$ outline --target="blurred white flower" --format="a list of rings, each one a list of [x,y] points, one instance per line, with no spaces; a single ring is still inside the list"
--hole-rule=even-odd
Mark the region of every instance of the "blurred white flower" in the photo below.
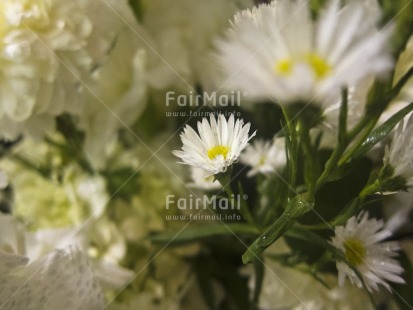
[[[384,122],[386,120],[413,101],[413,78],[410,78],[401,90],[397,97],[392,101],[381,116],[380,122]],[[406,74],[409,69],[413,67],[413,36],[411,36],[407,43],[404,51],[400,55],[395,67],[395,71],[393,79],[393,84],[395,85]]]
[[[111,140],[123,122],[127,125],[134,121],[142,109],[145,86],[143,71],[144,57],[138,51],[139,41],[133,33],[136,22],[131,9],[126,0],[115,1],[83,0],[68,1],[58,0],[3,0],[0,5],[0,64],[0,136],[7,139],[14,139],[23,133],[37,138],[54,130],[54,118],[64,113],[79,115],[83,131],[87,131],[87,150],[92,156],[101,153],[103,141]],[[103,136],[96,143],[96,134]],[[105,104],[112,110],[112,114],[105,108]]]
[[[92,60],[84,48],[92,31],[92,23],[86,13],[86,1],[37,0],[33,1],[23,0],[3,0],[0,5],[0,61],[1,65],[0,74],[0,128],[1,136],[8,139],[14,139],[23,131],[33,135],[40,135],[53,128],[53,117],[65,112],[74,112],[78,109],[80,88],[78,77],[92,67]]]
[[[101,309],[104,305],[104,299],[101,289],[95,279],[88,261],[85,255],[77,247],[68,247],[64,249],[57,250],[45,256],[34,261],[29,262],[28,257],[6,253],[0,250],[0,272],[2,276],[2,280],[0,284],[0,307],[6,309],[14,310],[25,309],[29,310],[80,309]]]
[[[143,12],[141,22],[149,37],[147,41],[151,47],[148,51],[149,60],[148,77],[149,84],[156,89],[176,88],[182,90],[189,90],[197,83],[206,83],[210,78],[209,69],[214,65],[214,61],[208,57],[212,46],[212,40],[225,29],[229,26],[229,20],[238,10],[252,6],[253,1],[249,0],[211,0],[207,1],[199,0],[175,0],[173,6],[169,0],[142,0],[141,4]]]
[[[392,235],[390,231],[383,229],[384,225],[383,220],[368,219],[369,213],[365,212],[355,216],[351,217],[344,226],[339,226],[335,227],[335,234],[330,243],[345,255],[347,262],[337,262],[337,267],[339,275],[339,284],[343,285],[346,277],[349,277],[351,283],[360,288],[363,287],[362,283],[355,272],[350,268],[348,264],[354,267],[362,276],[364,284],[369,291],[378,290],[380,284],[390,291],[391,289],[387,281],[398,283],[404,283],[404,281],[400,276],[403,270],[398,261],[394,259],[400,247],[398,243],[389,241],[381,242]]]
[[[233,113],[227,121],[221,113],[218,117],[218,122],[211,113],[210,122],[204,117],[201,122],[198,122],[198,134],[188,124],[184,129],[180,136],[183,144],[182,151],[173,151],[174,155],[182,159],[182,163],[203,169],[205,177],[224,172],[238,159],[242,150],[248,145],[248,141],[255,135],[255,132],[249,136],[250,123],[244,124],[243,120],[239,119],[235,122]]]
[[[347,131],[351,130],[361,120],[365,113],[365,108],[367,100],[367,96],[374,81],[374,79],[370,76],[361,80],[355,85],[349,85],[348,89],[347,104]],[[334,102],[323,111],[323,115],[324,119],[320,129],[323,129],[323,135],[322,146],[332,147],[336,144],[339,122],[339,116],[342,99],[340,94],[335,99],[330,102]]]
[[[407,116],[407,121],[401,120],[394,134],[390,147],[386,149],[385,153],[384,162],[385,166],[388,165],[391,167],[392,177],[401,177],[404,181],[406,186],[413,186],[413,158],[412,154],[413,148],[413,141],[412,137],[413,133],[413,114],[410,114],[410,116]]]
[[[245,150],[240,157],[241,162],[252,167],[252,168],[247,174],[247,176],[251,177],[259,173],[264,174],[271,174],[284,168],[287,162],[284,138],[276,138],[272,141],[265,141],[261,139],[258,139],[253,142],[253,144],[247,146]]]
[[[339,0],[332,0],[321,12],[317,21],[312,21],[308,1],[301,0],[293,1],[280,0],[251,10],[244,11],[235,16],[232,28],[226,38],[217,43],[219,60],[228,77],[228,88],[248,91],[250,96],[258,100],[275,100],[281,105],[300,102],[315,102],[321,104],[328,98],[337,94],[341,87],[353,84],[368,75],[385,71],[391,64],[385,45],[389,38],[390,30],[378,31],[375,25],[378,16],[371,13],[365,5],[359,1],[351,1],[342,8]]]
[[[106,190],[106,181],[101,175],[90,175],[75,164],[62,165],[62,160],[56,148],[44,143],[34,142],[30,139],[26,139],[13,150],[14,154],[26,159],[33,167],[29,167],[24,163],[7,158],[0,163],[1,169],[9,176],[9,185],[14,190],[13,213],[32,229],[45,228],[56,228],[80,225],[89,217],[96,218],[102,215],[109,200],[109,196]],[[47,170],[46,174],[40,173]]]
[[[200,168],[195,167],[191,167],[191,174],[192,182],[186,184],[190,187],[195,188],[203,190],[214,190],[222,188],[221,183],[220,185],[219,181],[215,180],[213,176],[205,177],[204,174],[203,170]]]
[[[146,63],[146,53],[143,49],[143,43],[136,33],[142,32],[127,1],[110,0],[100,1],[90,1],[89,10],[94,10],[93,15],[100,18],[95,23],[95,30],[92,36],[90,44],[100,46],[105,44],[100,42],[101,38],[106,38],[110,43],[106,50],[103,61],[95,68],[84,82],[87,86],[84,90],[84,102],[78,116],[79,128],[86,133],[84,150],[92,166],[99,169],[104,167],[111,147],[116,140],[119,129],[126,129],[134,123],[145,107],[146,81],[145,67]]]

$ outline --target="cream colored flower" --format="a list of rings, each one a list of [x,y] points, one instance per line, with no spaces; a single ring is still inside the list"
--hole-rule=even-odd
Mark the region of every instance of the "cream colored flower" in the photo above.
[[[102,153],[102,141],[113,139],[120,126],[128,125],[136,119],[142,109],[145,86],[143,71],[144,56],[137,51],[140,42],[135,35],[136,21],[127,0],[114,1],[86,0],[65,1],[61,0],[3,0],[0,6],[0,137],[14,139],[23,133],[33,137],[41,137],[54,129],[54,118],[64,113],[79,116],[81,123],[81,128],[87,132],[87,152],[92,156]],[[102,134],[100,140],[96,137],[98,133]]]
[[[53,128],[53,117],[66,112],[71,113],[76,111],[79,103],[80,83],[76,75],[81,75],[92,67],[92,59],[84,48],[92,31],[92,23],[86,13],[86,2],[78,0],[71,1],[49,0],[3,0],[0,5],[0,106],[1,136],[8,139],[13,139],[23,132],[27,132],[33,135],[41,135]]]
[[[101,1],[89,0],[88,10],[93,16],[93,21],[95,25],[95,29],[89,41],[90,47],[96,49],[96,46],[108,46],[101,62],[84,81],[86,85],[84,91],[83,104],[78,114],[78,127],[86,133],[84,149],[86,155],[93,167],[101,169],[105,166],[111,148],[116,141],[120,129],[127,130],[137,119],[146,105],[146,52],[143,48],[145,43],[140,39],[140,28],[127,1],[109,0]]]
[[[27,140],[15,150],[19,155],[27,158],[40,167],[49,167],[51,172],[49,177],[44,176],[24,165],[11,160],[3,160],[1,166],[8,176],[10,185],[14,191],[13,213],[33,229],[46,228],[57,228],[78,225],[90,217],[97,218],[103,213],[108,201],[105,180],[100,176],[91,176],[87,174],[78,166],[74,164],[62,168],[59,155],[45,143],[35,143]]]

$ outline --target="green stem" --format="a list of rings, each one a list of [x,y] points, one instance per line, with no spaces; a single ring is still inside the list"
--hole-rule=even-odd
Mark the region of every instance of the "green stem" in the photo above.
[[[343,156],[337,164],[341,165],[347,162],[353,155],[362,145],[369,136],[376,124],[379,117],[379,116],[372,119],[365,123],[362,121],[363,122],[359,122],[364,124],[364,129],[360,129],[363,131],[362,134],[358,140]],[[352,131],[350,138],[350,142],[355,136],[353,137],[354,133]],[[367,116],[366,119],[368,119]]]
[[[276,222],[271,225],[265,232],[258,237],[242,256],[243,263],[247,263],[255,261],[259,256],[259,254],[272,244],[294,225],[299,217],[308,212],[314,207],[314,203],[306,194],[296,195],[293,199],[291,199],[282,215],[278,218]]]
[[[348,141],[351,141],[351,139],[347,133],[347,124],[348,102],[348,89],[343,89],[341,97],[342,97],[340,109],[339,120],[339,124],[337,138],[337,145],[334,150],[331,156],[327,162],[325,168],[323,172],[317,181],[315,187],[315,193],[326,183],[330,176],[332,172],[337,166],[337,164],[348,145]]]
[[[298,154],[298,142],[295,122],[291,119],[289,111],[284,107],[282,110],[284,117],[286,121],[286,125],[288,130],[287,134],[285,134],[287,149],[288,161],[289,169],[289,183],[290,187],[289,191],[295,187],[297,176],[298,166],[297,168]]]
[[[309,129],[304,122],[300,122],[300,135],[302,143],[302,148],[304,155],[304,160],[306,175],[305,179],[308,193],[309,197],[314,197],[316,181],[318,172],[317,173],[318,162],[315,151],[311,142],[310,133]]]
[[[20,164],[27,168],[32,170],[40,174],[45,178],[49,178],[50,176],[50,172],[48,168],[37,165],[30,160],[23,156],[21,155],[15,154],[10,157],[10,158]]]
[[[235,199],[235,195],[231,187],[231,170],[226,171],[226,172],[215,175],[215,178],[219,181],[222,186],[228,197],[228,199]],[[239,212],[247,222],[255,226],[255,221],[253,217],[245,200],[241,199],[239,199],[240,205],[238,206],[238,210]],[[240,193],[241,196],[244,193]]]
[[[368,196],[380,191],[381,190],[381,186],[379,181],[378,178],[375,182],[364,187],[364,189],[360,192],[359,197],[360,201],[362,201],[363,202]]]

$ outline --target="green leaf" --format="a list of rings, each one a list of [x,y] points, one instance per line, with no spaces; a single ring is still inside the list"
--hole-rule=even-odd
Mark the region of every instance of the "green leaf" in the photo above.
[[[388,135],[393,128],[410,112],[413,110],[413,102],[395,114],[389,119],[372,132],[362,144],[360,148],[352,155],[351,160],[352,162],[362,157],[369,151],[379,142]],[[340,164],[345,164],[344,162]]]
[[[150,237],[150,241],[157,243],[167,243],[171,245],[177,245],[187,243],[196,242],[202,239],[206,238],[219,236],[226,235],[243,235],[256,236],[260,233],[257,229],[247,224],[233,223],[235,224],[219,224],[207,225],[193,228],[189,228],[179,232],[159,234]]]

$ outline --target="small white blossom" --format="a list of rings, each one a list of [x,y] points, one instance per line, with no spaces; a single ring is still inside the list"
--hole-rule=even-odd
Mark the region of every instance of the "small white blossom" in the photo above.
[[[398,283],[404,283],[404,281],[400,276],[403,270],[398,261],[394,259],[399,249],[399,244],[396,242],[381,242],[390,236],[391,232],[383,228],[384,224],[382,220],[369,219],[367,211],[357,216],[354,216],[349,219],[344,226],[337,226],[335,229],[335,234],[330,243],[343,253],[348,263],[338,262],[336,263],[339,275],[339,284],[343,285],[347,276],[352,283],[361,288],[363,284],[355,272],[350,268],[348,264],[352,265],[361,275],[368,291],[378,290],[380,284],[390,291],[390,287],[387,281]]]
[[[191,174],[192,182],[188,183],[188,187],[196,188],[204,190],[214,190],[222,188],[222,187],[218,180],[215,180],[214,176],[205,177],[202,169],[195,167],[191,167]]]
[[[229,117],[228,122],[221,113],[218,117],[218,122],[211,113],[210,124],[207,119],[203,118],[202,122],[198,122],[198,135],[194,129],[187,125],[184,129],[180,136],[183,143],[182,151],[173,151],[173,154],[182,159],[182,163],[203,169],[205,177],[225,172],[233,163],[237,161],[242,150],[248,145],[248,141],[255,135],[255,132],[249,136],[250,123],[244,124],[243,120],[238,119],[235,123],[233,114]]]
[[[228,77],[227,88],[248,91],[250,96],[258,100],[274,100],[281,104],[287,104],[316,99],[316,102],[321,103],[338,92],[344,86],[354,83],[370,74],[381,73],[390,67],[390,59],[384,47],[390,32],[387,30],[379,32],[375,25],[377,18],[376,14],[372,14],[364,4],[359,1],[352,1],[340,8],[340,0],[333,0],[321,11],[317,22],[311,19],[308,1],[300,0],[295,1],[282,0],[250,10],[244,11],[235,16],[232,28],[227,37],[217,43],[219,60]]]
[[[386,149],[384,160],[385,165],[388,164],[394,169],[393,173],[393,177],[402,177],[405,181],[407,186],[413,186],[413,158],[412,154],[413,150],[413,141],[412,137],[413,133],[413,114],[411,114],[406,123],[403,119],[399,124],[395,133],[390,147]]]
[[[259,139],[255,140],[253,144],[248,146],[242,154],[240,158],[241,162],[252,167],[252,168],[247,174],[247,176],[253,176],[259,173],[266,174],[270,174],[285,167],[287,161],[285,149],[285,145],[284,138],[278,138],[273,141],[266,141]]]

